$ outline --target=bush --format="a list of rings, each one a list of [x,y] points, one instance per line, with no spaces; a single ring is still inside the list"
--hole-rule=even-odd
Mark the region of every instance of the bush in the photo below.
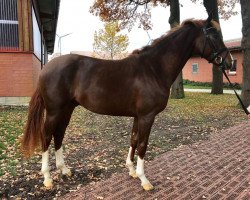
[[[187,80],[184,79],[183,81],[183,85],[199,86],[208,87],[212,87],[212,83],[208,82],[198,82]],[[241,85],[237,83],[234,83],[234,85],[233,83],[234,89],[239,89],[239,90],[241,89]],[[225,88],[232,89],[230,85],[228,84],[230,83],[223,83],[223,87]]]

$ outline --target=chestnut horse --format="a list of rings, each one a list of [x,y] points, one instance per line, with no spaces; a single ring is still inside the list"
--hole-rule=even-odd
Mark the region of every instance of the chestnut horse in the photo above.
[[[152,125],[156,116],[159,112],[163,111],[167,104],[171,86],[189,58],[194,55],[199,55],[209,61],[220,66],[225,66],[228,70],[232,65],[232,57],[225,46],[219,35],[219,25],[209,17],[207,20],[187,20],[179,27],[158,39],[149,45],[121,60],[104,60],[78,55],[65,55],[54,59],[47,64],[41,72],[37,88],[30,102],[28,119],[21,146],[24,155],[28,157],[34,152],[37,147],[41,146],[42,150],[42,172],[44,176],[44,184],[47,188],[52,186],[52,181],[49,170],[49,155],[48,148],[51,142],[52,137],[54,137],[56,164],[57,168],[59,168],[63,174],[71,174],[70,170],[65,165],[62,152],[62,142],[73,111],[76,106],[80,105],[93,112],[106,115],[121,116],[128,116],[134,118],[130,146],[126,163],[129,170],[129,176],[140,178],[142,187],[146,190],[151,190],[153,187],[144,174],[144,158],[148,144],[148,140]],[[138,156],[136,171],[133,165],[135,150],[137,150]]]

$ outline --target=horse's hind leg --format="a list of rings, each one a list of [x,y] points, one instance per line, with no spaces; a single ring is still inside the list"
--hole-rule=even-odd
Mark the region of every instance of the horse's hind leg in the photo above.
[[[136,178],[137,177],[135,169],[133,164],[135,152],[137,146],[138,138],[138,121],[136,116],[134,119],[132,131],[131,136],[129,152],[126,160],[126,166],[128,167],[129,171],[129,175],[133,177],[134,178]]]
[[[62,174],[66,175],[71,176],[71,173],[70,169],[67,168],[64,161],[63,153],[62,142],[64,137],[65,131],[68,125],[73,111],[75,107],[73,106],[68,106],[64,108],[62,113],[61,114],[60,120],[54,133],[53,133],[55,149],[56,164],[57,168],[61,170]]]
[[[74,106],[69,106],[59,110],[55,110],[48,112],[47,113],[44,127],[45,135],[45,140],[43,145],[42,162],[42,167],[41,171],[44,176],[44,182],[43,182],[46,187],[52,187],[53,183],[52,179],[50,175],[49,160],[49,152],[48,148],[51,142],[52,136],[53,134],[54,139],[56,154],[55,152],[56,158],[56,166],[63,171],[62,172],[62,173],[67,174],[71,174],[69,169],[65,166],[62,153],[62,147],[61,149],[62,142],[66,128],[68,124],[72,113],[74,109]]]
[[[56,167],[61,170],[62,174],[65,175],[71,176],[71,172],[70,169],[68,169],[64,162],[63,150],[62,147],[55,152],[56,162]]]
[[[41,171],[44,177],[44,182],[43,182],[45,187],[51,187],[53,186],[52,181],[53,183],[51,176],[50,177],[49,158],[49,151],[48,149],[51,142],[52,136],[52,134],[55,129],[56,124],[54,116],[47,114],[44,126],[45,137],[42,146],[42,152],[43,150],[42,157],[42,166]]]

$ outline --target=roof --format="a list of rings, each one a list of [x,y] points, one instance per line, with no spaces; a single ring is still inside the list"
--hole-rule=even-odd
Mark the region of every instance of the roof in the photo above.
[[[226,46],[230,51],[241,50],[241,38],[238,38],[234,39],[225,41],[225,44]]]
[[[43,34],[45,41],[48,53],[53,53],[55,40],[57,23],[59,10],[60,0],[34,0],[32,1],[36,3],[39,15],[43,30]]]

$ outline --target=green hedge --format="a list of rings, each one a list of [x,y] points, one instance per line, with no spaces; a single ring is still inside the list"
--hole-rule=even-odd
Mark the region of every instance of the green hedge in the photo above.
[[[212,87],[212,83],[208,82],[198,82],[186,80],[184,78],[183,83],[183,85],[199,86],[208,87]],[[237,83],[233,84],[235,89],[239,89],[239,90],[241,89],[241,85]],[[231,88],[230,86],[229,83],[223,83],[223,87],[226,88],[232,89]]]

